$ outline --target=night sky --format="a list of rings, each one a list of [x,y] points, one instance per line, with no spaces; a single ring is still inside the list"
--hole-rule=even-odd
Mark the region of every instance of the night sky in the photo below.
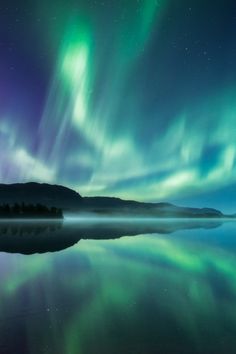
[[[107,195],[146,201],[158,201],[167,200],[178,204],[220,207],[227,211],[236,209],[236,0],[179,0],[95,0],[23,1],[0,2],[0,182],[5,183],[35,181],[62,184],[75,189],[83,195]]]

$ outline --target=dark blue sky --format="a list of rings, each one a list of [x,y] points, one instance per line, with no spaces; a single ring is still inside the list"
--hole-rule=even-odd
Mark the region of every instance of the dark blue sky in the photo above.
[[[236,7],[235,1],[206,1],[128,0],[69,1],[62,0],[49,3],[45,1],[0,2],[0,161],[1,165],[0,180],[7,183],[33,180],[64,184],[78,190],[85,195],[110,195],[152,201],[167,200],[194,205],[220,206],[225,210],[236,210],[235,196],[236,168],[235,164],[236,146]]]

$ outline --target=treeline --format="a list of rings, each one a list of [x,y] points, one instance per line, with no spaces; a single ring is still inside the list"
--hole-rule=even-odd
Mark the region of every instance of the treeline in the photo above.
[[[12,205],[7,204],[1,205],[0,206],[0,218],[63,218],[63,213],[61,209],[54,207],[48,207],[40,204],[32,205],[34,204],[29,204],[27,205],[23,203],[21,204],[16,203]]]

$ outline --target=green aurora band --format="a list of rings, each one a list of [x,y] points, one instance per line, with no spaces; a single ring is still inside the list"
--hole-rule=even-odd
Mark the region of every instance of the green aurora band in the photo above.
[[[194,99],[185,97],[185,102],[168,118],[156,96],[156,103],[145,109],[145,87],[149,85],[149,80],[142,78],[147,69],[147,58],[151,57],[155,64],[152,70],[160,73],[160,81],[155,76],[157,92],[164,81],[161,74],[168,76],[168,65],[174,65],[175,58],[171,58],[161,38],[163,24],[167,22],[171,4],[167,1],[141,0],[137,3],[129,1],[125,7],[123,2],[117,3],[112,11],[105,0],[103,10],[93,12],[85,1],[80,1],[80,6],[67,21],[61,19],[69,14],[62,7],[58,9],[51,3],[45,12],[45,6],[37,2],[37,8],[48,31],[47,44],[48,48],[57,48],[58,53],[44,109],[36,133],[40,143],[36,153],[31,153],[27,146],[18,140],[20,126],[13,127],[5,118],[0,125],[0,132],[6,136],[6,154],[14,169],[18,170],[18,180],[26,181],[33,180],[64,184],[77,190],[83,195],[113,195],[119,197],[153,201],[177,198],[215,190],[236,183],[236,140],[235,119],[236,113],[235,84],[229,82],[221,87],[204,94],[197,91]],[[53,31],[47,19],[50,14],[56,13],[61,20],[61,24]],[[174,96],[178,96],[177,87],[173,83],[173,91],[165,105],[169,107]],[[188,71],[192,78],[191,90],[195,90],[194,81],[198,71]],[[12,181],[8,173],[0,178],[4,181]],[[154,56],[150,54],[154,43],[158,43]],[[204,93],[204,84],[202,80],[200,87]],[[175,81],[175,77],[168,79]]]
[[[54,147],[51,151],[51,158],[49,164],[55,164],[55,170],[62,158],[62,151],[68,151],[65,145],[66,133],[72,126],[87,144],[68,158],[66,153],[62,166],[69,164],[78,166],[78,170],[88,169],[92,171],[89,181],[85,180],[84,186],[80,181],[75,187],[80,190],[82,194],[91,195],[104,195],[115,194],[125,198],[135,198],[152,200],[161,199],[191,190],[193,192],[231,183],[235,180],[235,163],[236,139],[235,130],[230,129],[235,121],[235,90],[226,93],[222,98],[221,106],[228,108],[217,117],[217,121],[204,120],[206,116],[211,116],[212,107],[216,112],[219,107],[215,107],[218,97],[210,97],[208,102],[204,103],[197,120],[192,124],[190,107],[185,107],[180,115],[174,118],[170,126],[162,137],[156,131],[156,138],[150,145],[147,153],[143,154],[139,147],[139,143],[135,138],[136,133],[135,120],[139,121],[139,107],[131,93],[126,93],[124,87],[133,65],[138,61],[141,49],[148,45],[152,33],[153,25],[161,14],[165,5],[164,1],[157,6],[155,1],[145,1],[139,15],[130,20],[128,26],[135,35],[135,43],[132,35],[123,41],[121,35],[113,37],[114,47],[105,63],[95,58],[93,32],[81,21],[77,20],[65,38],[49,97],[43,118],[41,127],[43,136],[57,127]],[[223,146],[217,164],[205,174],[201,172],[201,167],[198,163],[206,146]],[[106,67],[106,77],[111,78],[108,82],[104,80],[98,104],[94,106],[90,101],[94,88],[96,72],[101,72],[99,64]],[[124,104],[126,111],[126,117],[119,117],[118,123],[119,110]],[[119,34],[128,31],[128,27],[118,30]],[[215,126],[211,132],[208,128],[213,122]],[[159,178],[163,173],[167,174],[164,179]],[[155,164],[157,155],[158,160]]]

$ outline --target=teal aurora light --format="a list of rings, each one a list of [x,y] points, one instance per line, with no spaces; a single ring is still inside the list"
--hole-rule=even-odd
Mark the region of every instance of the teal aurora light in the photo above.
[[[167,0],[112,1],[108,0],[98,1],[89,0],[52,2],[35,0],[32,4],[10,5],[3,10],[1,24],[4,29],[2,39],[0,92],[4,93],[0,112],[0,182],[32,181],[32,180],[63,184],[78,190],[84,195],[110,195],[147,201],[170,200],[188,200],[217,207],[227,196],[230,203],[236,174],[236,82],[235,5],[234,1],[217,1],[213,7],[210,1],[187,1],[175,2]],[[216,193],[213,199],[203,196],[212,192]],[[219,192],[223,188],[231,188],[229,193]]]

